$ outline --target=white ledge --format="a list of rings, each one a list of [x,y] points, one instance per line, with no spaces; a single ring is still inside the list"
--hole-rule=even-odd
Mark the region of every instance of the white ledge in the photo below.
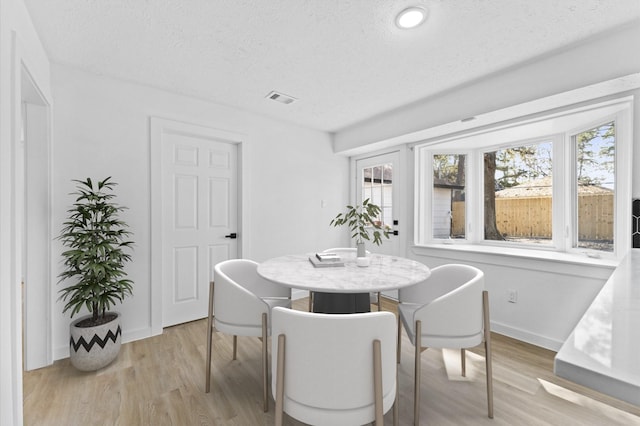
[[[623,260],[610,277],[556,356],[554,365],[556,375],[636,405],[640,405],[640,362],[638,362],[640,351],[640,249],[633,249]]]
[[[573,253],[561,252],[540,248],[523,248],[511,246],[488,245],[486,244],[466,244],[448,243],[444,242],[412,246],[412,250],[416,253],[420,253],[420,249],[430,249],[447,250],[472,253],[496,255],[517,258],[530,259],[575,264],[580,265],[601,266],[609,268],[615,267],[619,264],[615,259],[607,257],[594,257],[584,253]]]

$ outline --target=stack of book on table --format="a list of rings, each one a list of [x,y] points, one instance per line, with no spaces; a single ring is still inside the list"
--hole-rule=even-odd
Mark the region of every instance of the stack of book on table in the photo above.
[[[315,267],[337,267],[344,266],[344,262],[337,253],[326,253],[318,253],[309,256],[309,260],[313,265]]]

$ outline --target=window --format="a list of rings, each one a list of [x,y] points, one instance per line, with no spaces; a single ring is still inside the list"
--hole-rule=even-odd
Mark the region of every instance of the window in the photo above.
[[[393,205],[392,201],[393,181],[393,165],[389,163],[362,168],[362,200],[369,199],[374,204],[378,205],[381,209],[380,224],[391,230],[393,223]]]
[[[550,244],[552,240],[552,191],[553,187],[552,170],[552,141],[546,140],[540,142],[497,149],[483,153],[484,227],[484,240],[521,242],[535,244]]]
[[[434,238],[464,239],[466,226],[465,187],[466,154],[434,154],[433,159],[433,189],[432,214],[433,234]]]
[[[490,129],[484,129],[462,136],[430,142],[416,146],[417,174],[415,237],[418,245],[445,243],[476,246],[487,245],[583,254],[593,257],[615,257],[626,253],[630,244],[630,228],[628,216],[631,200],[631,97],[562,111]]]
[[[575,180],[577,188],[575,203],[577,207],[577,227],[575,247],[613,252],[614,234],[615,155],[615,122],[608,123],[586,130],[572,136],[573,147],[576,153],[575,158]]]

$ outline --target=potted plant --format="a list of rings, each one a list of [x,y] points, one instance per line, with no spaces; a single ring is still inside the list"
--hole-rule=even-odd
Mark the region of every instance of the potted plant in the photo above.
[[[388,229],[382,226],[378,218],[381,212],[381,208],[377,205],[370,202],[368,198],[363,201],[362,205],[347,205],[347,211],[343,213],[339,213],[330,223],[330,225],[337,226],[347,225],[352,233],[351,238],[355,239],[357,248],[357,257],[366,257],[366,251],[364,246],[365,240],[370,241],[377,245],[382,244],[382,236],[389,238]]]
[[[91,371],[99,369],[107,365],[117,357],[121,342],[120,314],[108,310],[118,302],[122,302],[125,297],[132,294],[132,282],[124,271],[125,263],[131,260],[130,251],[133,242],[128,239],[130,235],[127,224],[117,217],[125,208],[114,202],[115,196],[112,192],[116,184],[109,177],[96,183],[89,178],[83,181],[76,180],[75,202],[68,212],[68,216],[58,238],[66,248],[62,255],[64,262],[64,270],[59,274],[60,282],[71,280],[71,284],[60,290],[60,299],[66,302],[62,313],[71,312],[71,318],[85,307],[90,314],[73,321],[70,326],[70,362],[77,368],[84,371]]]

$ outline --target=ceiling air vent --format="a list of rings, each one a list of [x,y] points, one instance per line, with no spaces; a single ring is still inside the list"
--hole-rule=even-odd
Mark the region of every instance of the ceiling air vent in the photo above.
[[[266,98],[285,104],[290,104],[296,101],[297,99],[285,94],[280,93],[275,91],[271,91],[266,97]]]

